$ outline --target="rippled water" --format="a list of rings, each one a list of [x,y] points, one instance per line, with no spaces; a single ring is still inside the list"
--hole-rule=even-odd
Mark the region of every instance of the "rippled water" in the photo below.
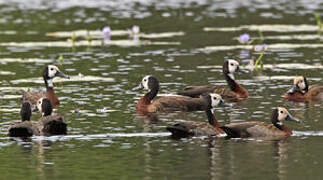
[[[76,1],[72,0],[58,1],[42,1],[0,0],[0,105],[1,129],[0,134],[1,168],[2,178],[56,179],[60,178],[73,179],[103,178],[108,179],[303,179],[319,179],[323,175],[321,170],[323,159],[321,152],[323,142],[322,103],[315,104],[293,103],[284,101],[281,96],[290,88],[294,75],[306,75],[311,84],[322,84],[323,48],[322,35],[318,34],[314,14],[323,10],[323,1],[300,0],[296,1],[198,1],[194,0],[168,1],[140,1]],[[264,25],[270,25],[263,29],[264,42],[269,46],[264,55],[264,67],[262,71],[236,75],[236,79],[249,90],[250,98],[245,101],[216,109],[216,116],[222,124],[241,121],[269,121],[272,107],[284,106],[296,117],[303,122],[299,124],[285,123],[296,132],[288,140],[267,142],[241,139],[227,140],[223,138],[212,139],[203,137],[177,140],[171,138],[164,127],[178,121],[189,120],[206,121],[205,112],[163,114],[159,116],[159,122],[153,122],[137,117],[135,111],[135,104],[144,91],[132,91],[144,75],[151,74],[155,75],[161,83],[161,94],[172,94],[189,85],[201,85],[209,83],[226,84],[221,72],[223,60],[232,58],[238,60],[247,68],[250,60],[255,60],[260,53],[253,51],[253,46],[241,46],[236,39],[241,33],[249,33],[255,41],[259,40],[257,29],[252,29],[250,25],[260,28]],[[55,90],[60,98],[61,104],[57,112],[64,115],[69,127],[67,136],[35,137],[27,141],[7,138],[6,131],[11,122],[19,119],[20,98],[23,90],[43,87],[41,72],[44,65],[54,63],[73,78],[69,80],[55,79]],[[84,35],[77,36],[76,47],[72,48],[72,43],[66,40],[72,37],[49,36],[48,33],[88,30],[91,35],[107,24],[115,31],[127,32],[133,25],[139,25],[145,35],[134,41],[125,34],[111,37],[110,43],[103,46],[101,39],[94,39],[89,43]],[[286,26],[294,31],[275,31],[272,23]],[[160,34],[171,32],[177,34],[165,37]],[[32,116],[35,121],[40,115],[36,113]],[[59,56],[63,56],[63,62],[58,61]],[[304,30],[302,24],[308,25]]]

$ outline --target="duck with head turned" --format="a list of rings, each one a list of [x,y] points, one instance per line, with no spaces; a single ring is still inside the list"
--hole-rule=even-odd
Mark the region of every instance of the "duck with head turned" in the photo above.
[[[221,96],[217,94],[212,93],[202,97],[208,102],[208,107],[205,111],[206,115],[208,119],[208,123],[206,122],[187,121],[183,122],[177,123],[171,126],[168,126],[166,129],[172,133],[172,136],[178,138],[192,136],[210,136],[225,135],[225,133],[220,127],[220,125],[216,119],[213,113],[214,113],[213,108],[214,108],[223,104],[223,101]]]
[[[182,91],[178,93],[180,95],[192,97],[198,97],[202,94],[207,93],[215,93],[219,94],[225,99],[232,101],[238,101],[243,100],[248,98],[248,91],[236,81],[235,82],[234,73],[237,72],[245,72],[240,69],[239,64],[236,60],[228,59],[230,60],[225,60],[223,66],[223,74],[229,86],[229,89],[226,88],[222,86],[212,85],[198,86],[194,86],[186,88]]]
[[[293,81],[293,87],[285,94],[284,98],[287,100],[298,102],[313,101],[323,101],[323,86],[314,85],[309,87],[307,79],[303,76],[297,76],[299,77],[295,77]]]
[[[63,135],[67,134],[67,124],[64,122],[63,117],[64,116],[58,115],[52,115],[52,111],[53,111],[51,102],[50,101],[48,98],[42,98],[37,101],[37,107],[42,114],[42,116],[38,121],[38,128],[41,135],[49,136],[52,135]]]
[[[46,88],[46,92],[30,91],[32,92],[24,92],[22,99],[23,102],[30,102],[33,107],[32,108],[34,111],[37,107],[36,106],[37,100],[43,97],[44,97],[48,98],[51,102],[54,108],[55,108],[59,105],[59,101],[54,91],[53,84],[53,79],[56,77],[60,77],[68,79],[70,77],[61,72],[57,66],[51,65],[49,65],[45,67],[43,71],[43,77]]]
[[[29,102],[24,102],[22,105],[20,112],[20,114],[22,122],[13,123],[9,128],[8,131],[8,136],[13,137],[30,137],[34,135],[39,135],[39,132],[38,127],[36,122],[31,122],[30,120],[32,113],[31,106]]]
[[[283,123],[284,120],[289,121],[299,122],[300,121],[291,116],[289,112],[285,108],[281,107],[278,107],[273,110],[272,114],[271,123],[273,124],[268,124],[264,122],[253,121],[247,122],[233,123],[227,124],[221,127],[226,133],[228,137],[233,138],[259,138],[269,140],[274,140],[288,137],[292,135],[292,131],[286,127]]]
[[[182,111],[202,111],[206,110],[208,106],[207,103],[203,97],[195,98],[188,97],[175,95],[173,96],[165,96],[155,99],[153,99],[157,96],[159,89],[159,81],[155,77],[151,75],[146,75],[142,80],[140,84],[137,88],[134,88],[134,90],[139,89],[145,89],[149,91],[149,92],[139,99],[136,106],[137,113],[141,115],[146,115],[149,113],[167,112]]]

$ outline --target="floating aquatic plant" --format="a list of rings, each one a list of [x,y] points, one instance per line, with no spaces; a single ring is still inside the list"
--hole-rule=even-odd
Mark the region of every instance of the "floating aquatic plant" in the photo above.
[[[90,45],[93,39],[88,30],[87,33],[86,39],[89,43],[89,45]]]
[[[135,34],[139,34],[140,32],[140,27],[136,25],[133,25],[132,29],[132,33]]]
[[[249,44],[250,42],[250,35],[246,33],[241,35],[236,39],[242,44]]]
[[[320,15],[319,13],[315,13],[315,17],[318,28],[318,33],[320,34],[323,30],[323,24],[321,20]]]
[[[72,44],[73,42],[73,47],[75,47],[76,37],[75,33],[73,33],[71,38]]]
[[[257,43],[262,44],[264,40],[264,38],[263,34],[261,30],[258,30],[259,40],[259,42]]]
[[[265,44],[261,44],[263,45],[256,45],[254,48],[254,49],[256,52],[260,52],[260,54],[258,58],[256,60],[254,66],[256,71],[259,70],[258,67],[259,64],[260,66],[260,68],[263,69],[264,64],[262,60],[264,53],[267,48],[267,45]]]
[[[63,63],[63,55],[60,55],[58,58],[59,64],[62,65]]]

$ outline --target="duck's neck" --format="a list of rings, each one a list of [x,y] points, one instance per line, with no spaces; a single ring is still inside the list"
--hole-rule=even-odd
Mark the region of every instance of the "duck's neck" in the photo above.
[[[136,107],[138,111],[144,111],[148,110],[146,108],[147,104],[148,106],[154,98],[154,96],[155,98],[158,92],[158,88],[154,88],[156,89],[153,89],[147,93],[141,98],[139,100],[137,103]]]
[[[211,109],[209,109],[205,111],[208,119],[209,124],[215,127],[220,127],[220,125],[216,119],[214,115],[215,114],[213,114]]]
[[[235,92],[238,96],[240,98],[246,98],[248,97],[248,93],[246,89],[244,88],[234,80],[234,75],[231,73],[224,73],[225,78],[231,90],[231,91]]]
[[[44,81],[45,83],[46,89],[53,89],[53,79],[45,79],[44,77]]]
[[[45,79],[44,79],[46,87],[46,96],[49,100],[50,99],[51,102],[54,109],[58,104],[59,106],[59,101],[57,97],[53,88],[53,84],[52,79],[47,80]]]
[[[236,92],[237,88],[237,84],[235,80],[234,79],[234,75],[231,73],[224,73],[225,78],[229,86],[232,91]]]
[[[279,123],[274,123],[273,125],[280,130],[285,132],[289,135],[293,134],[292,133],[292,131],[284,125]]]
[[[159,89],[157,88],[153,88],[155,89],[151,89],[151,91],[146,94],[149,101],[151,101],[155,98],[158,93]]]

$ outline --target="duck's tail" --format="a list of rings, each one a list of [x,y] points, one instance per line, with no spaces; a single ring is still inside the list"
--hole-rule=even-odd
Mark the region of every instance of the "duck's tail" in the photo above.
[[[29,137],[33,136],[33,130],[31,128],[27,127],[14,127],[10,128],[8,132],[8,136],[13,137]]]
[[[167,126],[166,129],[170,132],[171,132],[173,137],[179,138],[191,136],[192,134],[189,130],[189,128],[184,124],[178,123],[176,124],[171,126]]]
[[[62,121],[56,120],[52,120],[50,121],[45,124],[44,125],[43,131],[45,134],[52,135],[63,135],[67,134],[67,124]]]

